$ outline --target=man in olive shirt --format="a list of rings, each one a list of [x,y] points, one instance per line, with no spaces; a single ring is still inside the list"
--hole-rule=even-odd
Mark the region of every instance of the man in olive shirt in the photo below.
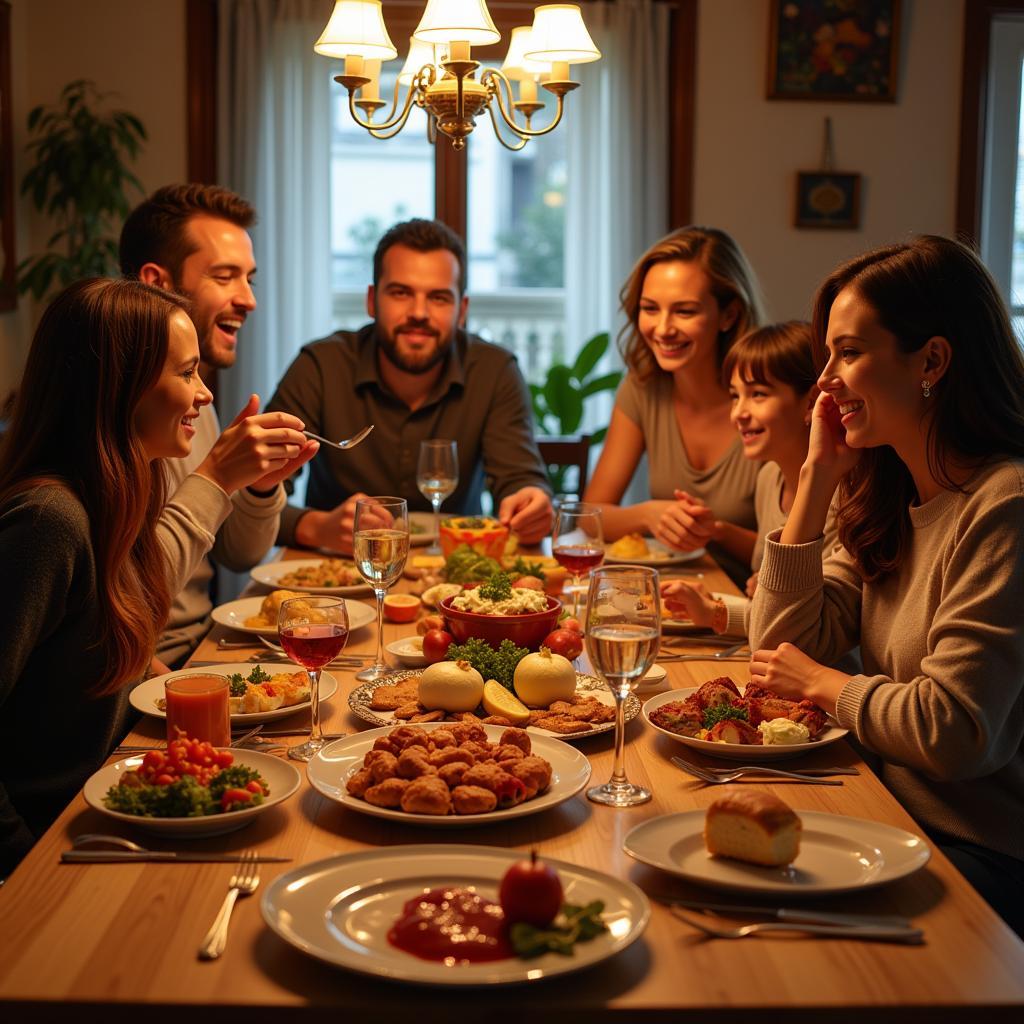
[[[535,543],[550,531],[552,516],[549,483],[535,442],[528,392],[512,354],[462,331],[469,300],[464,293],[465,255],[461,240],[442,223],[416,219],[392,227],[381,240],[374,255],[374,282],[367,292],[367,312],[375,320],[356,333],[340,332],[305,346],[290,366],[267,408],[300,416],[310,430],[333,441],[350,437],[371,422],[376,428],[358,447],[344,453],[324,446],[311,464],[306,508],[288,506],[282,513],[279,543],[351,551],[355,499],[366,493],[405,496],[412,508],[430,509],[429,502],[418,493],[416,475],[420,441],[433,438],[456,439],[459,453],[459,486],[445,503],[446,511],[477,514],[485,482],[496,500],[498,518],[526,543]]]

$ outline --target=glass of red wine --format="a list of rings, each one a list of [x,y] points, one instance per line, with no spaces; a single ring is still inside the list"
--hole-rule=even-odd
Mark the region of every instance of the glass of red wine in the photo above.
[[[558,512],[552,536],[552,554],[559,564],[573,574],[573,615],[578,618],[578,601],[581,574],[588,573],[601,564],[604,558],[604,549],[601,507],[595,504],[579,502],[561,504]]]
[[[339,655],[347,642],[349,627],[347,609],[343,599],[333,597],[307,596],[283,601],[280,606],[278,618],[278,632],[281,645],[291,660],[305,668],[309,676],[311,693],[311,726],[310,737],[305,743],[289,748],[288,756],[294,760],[309,761],[325,744],[321,729],[319,711],[319,681],[322,668]]]

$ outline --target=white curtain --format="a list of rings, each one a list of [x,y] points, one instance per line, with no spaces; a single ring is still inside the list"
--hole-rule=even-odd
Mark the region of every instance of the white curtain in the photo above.
[[[579,345],[594,334],[607,329],[614,338],[621,324],[618,309],[618,293],[635,261],[648,246],[669,231],[667,172],[668,105],[667,86],[669,15],[668,5],[652,0],[618,0],[585,5],[586,22],[603,60],[572,68],[583,86],[568,97],[565,123],[568,133],[568,171],[566,245],[566,329],[570,345]]]
[[[222,419],[230,419],[253,391],[266,403],[300,345],[331,331],[330,256],[330,63],[311,49],[331,13],[331,0],[220,0],[218,15],[218,176],[221,183],[246,197],[257,208],[258,222],[252,230],[257,266],[256,289],[258,308],[242,329],[236,366],[218,378],[218,406]]]

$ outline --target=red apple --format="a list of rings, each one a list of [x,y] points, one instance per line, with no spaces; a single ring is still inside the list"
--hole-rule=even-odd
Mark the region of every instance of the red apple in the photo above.
[[[583,650],[583,633],[564,628],[558,628],[550,633],[542,642],[540,646],[547,647],[553,654],[558,654],[571,661],[579,657]]]
[[[531,859],[517,862],[510,867],[502,879],[499,890],[499,900],[508,923],[525,922],[540,928],[545,927],[553,921],[561,909],[563,897],[562,885],[555,870],[537,858],[536,850],[532,850]]]

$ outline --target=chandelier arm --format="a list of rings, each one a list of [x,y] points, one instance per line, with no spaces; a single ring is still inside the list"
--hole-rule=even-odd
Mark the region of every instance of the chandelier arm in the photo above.
[[[518,125],[508,113],[503,100],[500,86],[496,84],[489,87],[496,98],[502,118],[512,131],[522,138],[533,138],[545,135],[557,127],[562,117],[564,104],[562,95],[558,94],[556,111],[550,124],[541,129],[532,129]],[[492,78],[498,83],[502,83],[507,91],[510,107],[512,103],[512,89],[510,81],[500,70],[488,68],[481,75],[481,84]]]
[[[519,144],[511,144],[505,141],[502,136],[497,114],[495,113],[494,104],[488,102],[487,107],[493,126],[495,136],[501,145],[507,149],[513,151],[519,151],[525,146],[528,140],[516,130],[516,137]]]
[[[411,84],[401,113],[381,123],[376,123],[362,120],[356,111],[354,90],[349,90],[349,108],[351,117],[358,126],[371,132],[387,131],[399,123],[404,124],[408,116],[416,89]],[[398,93],[400,86],[396,81],[393,111],[397,106]]]
[[[369,134],[378,139],[384,140],[392,138],[398,135],[403,130],[411,112],[411,104],[407,102],[402,113],[395,127],[388,129],[381,128],[377,129],[370,129]]]

